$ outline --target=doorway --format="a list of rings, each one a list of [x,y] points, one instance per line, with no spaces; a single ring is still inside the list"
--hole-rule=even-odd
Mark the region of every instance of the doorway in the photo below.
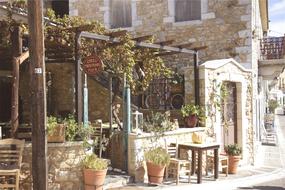
[[[1,80],[0,78],[0,122],[5,123],[5,122],[9,122],[11,119],[11,103],[12,89],[12,85],[10,81],[6,80]]]
[[[221,89],[224,92],[220,92],[226,94],[222,101],[221,108],[221,113],[222,119],[221,117],[222,125],[222,131],[221,129],[222,135],[221,133],[222,141],[222,149],[223,149],[225,145],[231,144],[238,143],[237,122],[237,86],[235,82],[231,82],[225,81]]]

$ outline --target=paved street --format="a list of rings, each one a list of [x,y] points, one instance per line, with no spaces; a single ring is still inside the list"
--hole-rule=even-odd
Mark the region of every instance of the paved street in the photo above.
[[[278,146],[263,146],[264,150],[264,154],[263,165],[266,167],[280,168],[279,176],[273,176],[273,175],[268,177],[265,182],[261,181],[254,185],[250,186],[244,186],[237,189],[241,189],[250,190],[248,189],[257,190],[285,190],[285,175],[284,177],[285,169],[285,116],[281,115],[276,116],[277,132],[279,141]]]

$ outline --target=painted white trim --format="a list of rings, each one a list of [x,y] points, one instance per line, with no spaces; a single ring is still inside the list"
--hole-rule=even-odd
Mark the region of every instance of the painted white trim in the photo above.
[[[225,65],[231,63],[238,67],[238,68],[244,72],[252,72],[252,70],[251,69],[247,69],[240,64],[232,58],[228,58],[230,59],[224,59],[214,60],[208,61],[199,66],[201,68],[210,69],[214,70],[224,66]]]
[[[210,15],[206,14],[208,13],[208,0],[201,0],[201,20],[197,20],[181,21],[175,21],[175,0],[167,0],[168,14],[167,16],[163,18],[163,22],[166,23],[173,23],[174,26],[183,26],[188,25],[201,24],[203,20],[204,20],[216,17],[215,16],[215,13],[211,13]]]

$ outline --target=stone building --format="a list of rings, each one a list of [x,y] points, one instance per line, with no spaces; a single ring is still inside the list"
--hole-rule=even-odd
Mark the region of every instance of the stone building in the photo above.
[[[109,29],[114,30],[119,28],[128,30],[135,37],[147,35],[153,35],[158,42],[173,40],[173,44],[193,43],[192,47],[207,46],[207,49],[199,52],[200,74],[201,104],[206,106],[209,103],[207,99],[209,84],[205,81],[216,77],[202,73],[215,68],[219,70],[222,62],[225,82],[231,82],[231,78],[234,74],[235,70],[240,70],[240,75],[244,75],[242,82],[234,79],[232,82],[236,82],[237,95],[235,99],[236,109],[234,117],[236,121],[237,130],[235,133],[241,133],[241,131],[245,131],[244,135],[234,141],[241,145],[247,153],[245,154],[244,159],[245,163],[254,164],[254,153],[257,147],[258,137],[257,133],[260,117],[257,110],[262,109],[257,96],[258,78],[259,40],[267,33],[268,27],[268,5],[267,0],[229,0],[225,1],[217,0],[195,0],[191,1],[183,0],[123,0],[119,1],[113,0],[72,0],[66,1],[60,5],[65,7],[63,10],[55,9],[58,14],[68,14],[72,16],[80,16],[90,19],[96,19],[103,23]],[[180,74],[184,74],[185,80],[185,89],[184,94],[186,103],[194,102],[193,69],[193,59],[189,55],[179,54],[179,55],[164,56],[165,61]],[[56,1],[47,1],[46,5],[53,8],[58,6]],[[244,112],[246,116],[241,118],[240,111]],[[208,117],[207,123],[207,127],[211,127]],[[241,91],[244,98],[238,98]],[[220,75],[216,80],[222,79]],[[210,110],[207,110],[208,114],[210,114]],[[234,58],[229,60],[226,58]],[[63,13],[59,11],[66,11]]]
[[[72,16],[79,16],[100,21],[111,30],[115,30],[119,28],[128,30],[135,37],[153,35],[158,43],[173,40],[172,45],[192,43],[189,48],[207,46],[205,50],[199,51],[200,77],[200,88],[201,104],[207,106],[208,87],[205,79],[210,79],[204,72],[211,67],[220,69],[218,65],[223,61],[222,72],[231,73],[236,70],[245,78],[243,82],[229,78],[222,79],[227,82],[236,82],[236,89],[238,93],[246,91],[250,94],[243,99],[236,98],[236,104],[241,103],[246,105],[246,116],[237,120],[236,125],[242,127],[246,132],[237,142],[248,152],[244,158],[245,163],[254,164],[254,155],[258,138],[256,134],[260,117],[256,114],[260,104],[257,102],[258,76],[259,40],[268,30],[267,0],[196,0],[190,1],[182,0],[70,0],[58,1],[54,0],[46,0],[45,4],[46,8],[53,8],[58,15],[68,14]],[[75,99],[73,90],[74,84],[74,74],[73,66],[69,63],[53,63],[46,66],[52,77],[51,100],[52,114],[63,115],[74,112]],[[184,91],[185,103],[194,102],[193,71],[193,56],[182,54],[168,56],[164,56],[165,62],[179,73],[184,75],[185,80]],[[90,120],[101,118],[108,120],[108,113],[103,110],[108,110],[108,103],[103,102],[108,93],[106,89],[96,82],[88,80],[89,92]],[[22,80],[20,92],[23,99],[22,105],[24,122],[29,120],[29,106],[27,84]],[[240,118],[236,110],[234,118]],[[205,123],[210,128],[210,120]],[[237,109],[245,109],[241,105]],[[242,87],[238,85],[247,83]],[[207,109],[207,114],[211,113]],[[27,76],[22,75],[23,79]],[[245,144],[248,140],[250,143]]]

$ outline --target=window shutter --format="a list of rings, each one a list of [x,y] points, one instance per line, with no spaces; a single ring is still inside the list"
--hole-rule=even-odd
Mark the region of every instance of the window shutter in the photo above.
[[[111,15],[111,28],[127,27],[131,27],[132,23],[131,8],[131,0],[111,0]]]
[[[182,21],[199,20],[201,19],[201,0],[176,0],[175,3],[175,21],[179,22]]]

